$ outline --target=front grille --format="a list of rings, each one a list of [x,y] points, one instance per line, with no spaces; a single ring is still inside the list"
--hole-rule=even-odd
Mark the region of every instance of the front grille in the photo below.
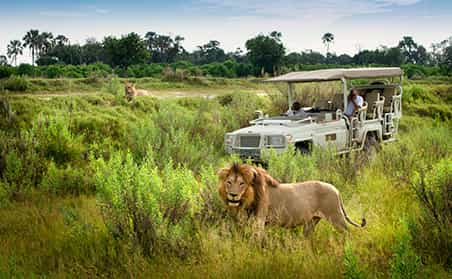
[[[245,136],[240,136],[240,147],[259,147],[260,143],[260,136],[258,135],[243,135]]]

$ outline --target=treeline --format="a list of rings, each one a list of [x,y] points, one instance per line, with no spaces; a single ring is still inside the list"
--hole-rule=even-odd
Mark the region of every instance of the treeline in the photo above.
[[[160,77],[169,81],[184,81],[188,77],[207,76],[233,78],[254,76],[254,68],[249,64],[239,63],[233,60],[228,60],[222,63],[213,63],[201,65],[195,65],[186,61],[180,61],[169,64],[157,63],[132,65],[126,68],[117,67],[113,68],[107,64],[97,63],[86,65],[74,65],[56,64],[44,66],[33,66],[29,64],[21,64],[17,67],[7,66],[0,66],[0,79],[15,76],[25,76],[35,78],[103,78],[113,74],[120,77],[127,78]],[[439,66],[429,66],[410,64],[404,64],[400,66],[408,78],[413,79],[434,76],[442,76],[448,74]],[[356,65],[326,64],[297,64],[290,68],[284,68],[285,72],[291,70],[305,71],[322,69],[343,67],[348,68],[353,67]],[[385,65],[372,64],[369,66],[383,66]]]
[[[452,37],[439,43],[433,44],[430,52],[423,46],[417,43],[409,36],[403,37],[397,46],[389,47],[383,46],[374,50],[362,50],[352,56],[330,52],[330,46],[334,41],[334,34],[325,33],[322,38],[327,50],[326,55],[312,50],[287,53],[280,32],[274,31],[267,35],[261,34],[246,41],[246,51],[237,48],[235,52],[227,52],[221,48],[219,41],[212,40],[189,53],[182,45],[184,38],[180,36],[173,37],[149,32],[143,37],[133,32],[120,37],[108,36],[101,41],[89,39],[83,44],[71,44],[69,39],[63,35],[54,36],[51,32],[40,32],[36,30],[29,30],[21,40],[12,40],[8,46],[7,54],[12,64],[17,65],[17,57],[23,54],[24,48],[29,48],[32,58],[32,64],[40,66],[21,65],[16,68],[4,67],[0,69],[0,78],[13,74],[48,77],[62,76],[67,77],[86,77],[93,68],[103,72],[115,73],[121,76],[132,77],[155,76],[172,70],[182,75],[205,75],[229,77],[260,76],[278,74],[290,71],[334,67],[350,67],[374,65],[385,66],[393,66],[408,65],[412,75],[450,75],[452,71]],[[9,60],[4,56],[0,56],[0,65],[7,66]]]

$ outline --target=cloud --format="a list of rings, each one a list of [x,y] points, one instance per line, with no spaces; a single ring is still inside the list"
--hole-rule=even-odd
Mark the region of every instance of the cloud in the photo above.
[[[339,1],[335,0],[318,0],[314,1],[302,0],[285,0],[273,1],[251,0],[246,1],[240,0],[194,0],[198,2],[199,6],[205,9],[216,9],[220,11],[227,11],[242,16],[258,16],[265,17],[269,16],[276,17],[299,18],[306,19],[317,17],[321,17],[331,21],[341,17],[357,15],[378,13],[390,11],[392,7],[399,6],[414,5],[422,0],[343,0]]]
[[[106,14],[110,13],[110,11],[106,9],[97,9],[99,8],[95,9],[95,12],[99,14]]]
[[[87,6],[78,9],[66,10],[44,10],[39,12],[40,15],[46,17],[56,17],[54,18],[65,17],[75,18],[86,17],[92,15],[92,14],[103,15],[109,14],[110,12],[109,10],[100,8],[93,6]]]
[[[75,11],[57,10],[44,10],[46,11],[41,11],[38,13],[42,16],[49,17],[83,17],[88,15],[87,13],[79,11]]]

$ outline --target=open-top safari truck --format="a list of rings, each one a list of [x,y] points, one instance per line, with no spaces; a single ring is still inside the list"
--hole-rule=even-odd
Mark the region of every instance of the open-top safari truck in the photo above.
[[[225,134],[225,151],[230,154],[237,154],[244,158],[261,159],[261,154],[268,149],[273,149],[277,152],[283,152],[289,144],[294,144],[296,148],[304,152],[309,151],[312,145],[324,147],[333,146],[339,154],[360,150],[378,142],[389,142],[395,140],[398,132],[398,124],[402,114],[401,100],[402,96],[402,81],[403,73],[401,69],[396,67],[389,68],[370,68],[334,69],[300,72],[293,72],[266,80],[266,82],[287,83],[289,109],[293,101],[294,84],[299,83],[334,81],[341,82],[342,92],[334,94],[326,99],[317,101],[310,107],[303,107],[304,112],[302,116],[285,116],[267,117],[260,112],[258,118],[250,122],[250,126]],[[349,103],[348,96],[351,88],[356,88],[364,100],[363,105],[350,116],[344,114]]]

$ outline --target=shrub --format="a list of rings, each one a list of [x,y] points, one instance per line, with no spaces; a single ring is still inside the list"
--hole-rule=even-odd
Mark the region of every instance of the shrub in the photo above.
[[[343,277],[347,279],[360,279],[367,278],[367,277],[359,265],[358,257],[355,255],[351,245],[349,242],[346,242],[344,248],[344,262],[343,260],[344,270]]]
[[[0,190],[4,199],[14,199],[19,198],[28,192],[31,188],[39,183],[46,168],[46,163],[37,152],[33,134],[32,133],[21,131],[16,138],[8,139],[8,134],[0,134],[0,179],[2,182],[2,190]]]
[[[427,170],[422,169],[415,173],[412,181],[413,189],[420,203],[423,214],[419,217],[418,225],[413,227],[416,242],[418,247],[427,254],[431,255],[441,263],[447,266],[452,266],[452,232],[450,229],[452,225],[452,157],[447,157],[439,161]]]
[[[41,184],[41,188],[48,192],[59,195],[66,195],[68,194],[73,195],[88,194],[94,192],[94,187],[89,175],[87,175],[86,171],[82,169],[78,168],[74,168],[69,165],[64,168],[60,168],[53,162],[51,162],[48,168],[46,175],[44,176]]]
[[[30,83],[26,78],[18,76],[10,76],[10,77],[6,79],[1,82],[1,85],[4,89],[12,91],[25,91],[30,88]]]
[[[396,236],[395,243],[393,247],[393,255],[390,264],[391,271],[390,269],[391,278],[396,279],[403,279],[416,278],[421,263],[419,256],[417,256],[411,245],[411,236],[409,232],[408,225],[406,221],[402,219],[402,227],[400,232]]]
[[[106,82],[106,83],[104,86],[104,91],[113,95],[123,97],[124,95],[124,84],[120,81],[118,77],[113,75],[114,76],[111,76],[110,80]]]
[[[200,220],[204,223],[217,223],[220,221],[224,220],[227,214],[227,210],[223,202],[220,198],[218,192],[218,178],[215,170],[211,164],[202,168],[200,172],[200,182],[203,186],[201,193],[202,206],[199,214]]]
[[[14,74],[15,74],[15,68],[14,68],[10,66],[0,66],[0,79],[7,78]]]
[[[69,162],[76,162],[83,159],[84,150],[83,141],[83,135],[75,135],[70,131],[68,120],[63,115],[59,114],[52,116],[46,116],[42,114],[32,123],[32,130],[37,139],[37,149],[43,153],[45,157],[52,160],[59,165]]]
[[[291,183],[308,180],[315,178],[317,175],[315,167],[315,162],[312,156],[304,155],[296,151],[294,145],[289,145],[288,149],[281,154],[277,154],[274,150],[264,153],[264,157],[263,159],[267,161],[268,165],[268,172],[273,176],[282,182],[287,183]]]
[[[139,247],[144,254],[151,255],[159,249],[168,249],[180,255],[184,253],[184,248],[188,247],[193,237],[193,218],[199,210],[199,202],[198,198],[200,186],[189,170],[182,168],[174,168],[170,161],[161,173],[157,169],[150,154],[140,165],[136,164],[131,154],[126,152],[124,160],[121,153],[116,152],[108,162],[101,159],[96,162],[95,180],[98,191],[98,199],[105,221],[110,232],[117,237],[128,240]]]
[[[35,69],[36,69],[39,67],[35,67],[29,64],[20,64],[17,68],[17,75],[21,76],[25,76],[34,77],[35,75]]]

